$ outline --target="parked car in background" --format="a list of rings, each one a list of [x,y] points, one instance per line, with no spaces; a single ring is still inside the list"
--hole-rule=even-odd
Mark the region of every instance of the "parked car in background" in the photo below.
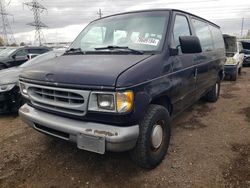
[[[56,50],[58,51],[51,51],[44,54],[38,56],[33,59],[26,62],[20,66],[2,70],[0,70],[0,113],[17,112],[22,103],[23,103],[22,100],[18,83],[19,77],[21,71],[28,67],[30,67],[40,63],[56,57],[61,55],[64,51]]]
[[[250,50],[243,50],[244,56],[243,66],[250,66]]]
[[[4,50],[5,49],[7,48],[5,47],[0,47],[0,52]]]
[[[243,50],[242,43],[237,41],[237,38],[234,36],[226,35],[224,34],[223,36],[225,44],[226,52],[226,60],[224,68],[224,70],[226,78],[229,77],[231,80],[236,81],[238,77],[238,76],[241,72],[243,66],[244,54],[242,51]]]
[[[168,149],[171,132],[170,120],[202,97],[209,102],[215,102],[219,99],[220,83],[224,76],[225,48],[223,38],[219,26],[211,22],[186,12],[178,10],[167,9],[165,10],[149,10],[126,13],[105,17],[92,22],[81,32],[64,55],[26,69],[20,74],[20,86],[22,94],[28,102],[20,108],[19,113],[26,123],[38,131],[65,140],[75,142],[78,148],[102,154],[109,150],[118,152],[130,150],[131,157],[139,165],[145,168],[155,168],[163,159]]]
[[[243,49],[242,53],[243,52],[244,53],[244,57],[243,66],[250,66],[250,42],[248,41],[242,41]]]
[[[18,66],[22,64],[28,60],[31,56],[28,55],[30,54],[35,54],[37,55],[45,53],[49,51],[51,51],[51,49],[46,47],[8,47],[0,52],[0,70],[12,67]]]

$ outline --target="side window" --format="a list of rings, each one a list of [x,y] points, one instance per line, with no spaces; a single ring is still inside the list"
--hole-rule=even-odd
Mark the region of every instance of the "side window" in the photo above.
[[[173,30],[173,34],[174,40],[176,47],[179,45],[179,37],[182,36],[189,36],[191,34],[190,31],[190,30],[187,18],[185,16],[177,15],[176,14],[175,21]]]
[[[214,44],[215,48],[218,49],[224,49],[225,47],[223,37],[221,32],[219,28],[215,28],[214,26],[210,26],[210,29],[212,33]]]
[[[15,56],[16,54],[16,57],[28,56],[26,55],[28,54],[26,50],[18,50],[20,51],[16,52]]]
[[[200,41],[201,45],[203,51],[212,51],[214,47],[213,44],[213,38],[212,38],[210,30],[208,24],[204,22],[200,21],[196,19],[192,19],[192,21],[196,34]]]

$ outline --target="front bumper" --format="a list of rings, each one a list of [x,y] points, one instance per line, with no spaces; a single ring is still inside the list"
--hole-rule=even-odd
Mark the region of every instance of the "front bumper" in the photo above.
[[[38,131],[56,137],[69,141],[75,142],[80,150],[81,149],[98,153],[103,154],[107,151],[117,151],[115,152],[125,151],[129,150],[135,147],[139,133],[139,126],[137,125],[125,127],[114,126],[105,124],[91,122],[87,122],[81,121],[59,116],[38,110],[32,107],[25,103],[19,110],[19,114],[26,123]]]
[[[235,74],[238,70],[237,69],[237,65],[233,66],[235,65],[227,65],[229,66],[224,66],[224,72],[226,76],[231,76]]]

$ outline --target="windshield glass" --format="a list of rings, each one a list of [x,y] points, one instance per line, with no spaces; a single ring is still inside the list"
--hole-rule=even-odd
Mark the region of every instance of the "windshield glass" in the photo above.
[[[17,50],[19,48],[7,48],[1,51],[0,52],[0,56],[6,57],[7,56],[8,56]]]
[[[169,12],[167,11],[154,11],[150,12],[142,12],[125,14],[113,16],[98,20],[93,22],[89,25],[83,30],[69,48],[80,49],[85,52],[90,51],[97,51],[96,47],[97,48],[105,47],[110,46],[114,46],[127,47],[134,50],[147,51],[160,51],[162,47],[164,41],[166,28],[168,22]]]

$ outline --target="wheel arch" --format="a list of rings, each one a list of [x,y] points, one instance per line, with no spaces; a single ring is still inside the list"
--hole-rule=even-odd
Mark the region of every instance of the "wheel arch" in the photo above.
[[[173,107],[170,97],[167,96],[167,95],[164,95],[156,97],[151,100],[150,104],[155,104],[163,106],[167,109],[170,115],[171,116],[173,112]]]

